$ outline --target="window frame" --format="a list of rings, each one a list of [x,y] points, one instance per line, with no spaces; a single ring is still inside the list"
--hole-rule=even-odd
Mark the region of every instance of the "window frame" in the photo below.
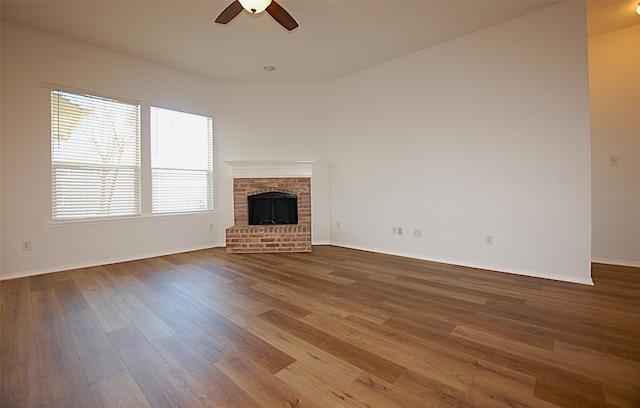
[[[149,151],[150,155],[149,160],[150,184],[150,211],[152,216],[158,216],[205,213],[210,213],[215,211],[214,198],[215,194],[214,181],[214,143],[213,120],[211,116],[153,105],[149,107]],[[202,119],[206,119],[207,123],[207,170],[183,167],[154,166],[154,148],[157,142],[154,131],[154,111],[159,112],[166,112],[176,115],[183,115]],[[154,170],[159,171],[165,174],[182,174],[191,173],[192,175],[196,173],[204,174],[206,186],[205,200],[206,200],[205,208],[196,208],[172,210],[156,210]]]
[[[142,172],[141,151],[141,104],[137,100],[114,97],[82,89],[52,84],[43,84],[49,91],[50,115],[51,193],[51,219],[53,224],[99,221],[117,218],[137,217],[142,215],[142,189],[141,176]],[[100,147],[91,152],[86,144],[87,140],[81,140],[62,148],[61,144],[64,131],[69,132],[67,139],[71,137],[71,132],[78,131],[79,138],[84,137],[98,126],[106,123],[115,124],[104,118],[109,114],[125,113],[129,113],[125,121],[117,124],[125,127],[130,134],[124,138],[130,139],[133,135],[134,141],[127,140],[122,141],[126,148],[125,153],[128,158],[127,164],[117,164],[96,160],[100,154]],[[98,173],[106,174],[110,172],[116,174],[112,178],[112,189],[118,180],[117,173],[124,169],[131,173],[127,187],[117,189],[132,198],[105,201],[96,197],[79,199],[80,188],[74,188],[74,173],[79,178],[96,178]],[[98,116],[83,135],[81,127],[82,119],[77,112],[67,111],[65,116],[61,116],[60,101],[75,98],[97,110],[91,112],[98,112],[99,107],[105,109],[102,116]],[[114,203],[125,203],[125,211],[104,210],[105,205],[109,207]],[[85,196],[91,196],[90,187],[97,188],[97,183],[84,180],[81,186],[86,187]],[[81,211],[83,205],[91,208],[100,207],[97,211]],[[75,204],[65,208],[64,200],[74,200]],[[65,153],[64,149],[72,150],[79,149],[74,158],[72,153]],[[96,138],[103,137],[104,133],[96,133]],[[64,122],[68,120],[77,122],[71,125]],[[105,144],[93,143],[98,147]],[[67,175],[60,175],[66,171]],[[134,113],[130,112],[133,107]]]

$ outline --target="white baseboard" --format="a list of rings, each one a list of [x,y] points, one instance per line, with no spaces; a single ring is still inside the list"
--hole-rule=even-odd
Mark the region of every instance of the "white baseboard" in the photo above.
[[[414,254],[410,254],[397,252],[392,252],[380,249],[360,247],[336,242],[333,242],[332,245],[353,249],[404,257],[446,264],[473,268],[518,275],[566,282],[589,285],[594,285],[593,281],[590,277],[585,279],[581,279],[574,276],[558,275],[546,273],[541,271],[523,270],[519,270],[502,267],[498,265],[494,265],[476,264],[463,261],[449,259],[425,257],[418,256]]]
[[[591,259],[592,263],[606,264],[620,266],[636,267],[640,268],[640,262],[636,261],[618,260],[614,259],[602,258],[600,258],[595,257]]]
[[[142,254],[129,257],[125,257],[99,260],[82,263],[66,265],[62,265],[50,268],[46,268],[33,270],[23,271],[17,273],[0,275],[0,281],[19,278],[39,275],[58,272],[92,267],[117,263],[126,262],[175,254],[200,250],[215,248],[210,246],[203,246],[205,247],[200,247],[177,249],[168,251]]]
[[[577,279],[574,277],[548,274],[535,271],[524,271],[507,269],[492,265],[473,264],[461,261],[421,257],[411,254],[392,252],[380,249],[374,248],[361,247],[343,243],[324,241],[313,242],[313,245],[333,245],[353,249],[373,252],[422,260],[461,266],[514,274],[582,284],[593,285],[592,279]],[[215,248],[221,246],[188,248],[163,252],[150,253],[129,257],[106,259],[84,263],[59,266],[35,270],[24,271],[17,273],[4,275],[0,275],[0,281],[63,271],[131,261],[186,252]],[[640,262],[610,259],[604,258],[592,258],[592,262],[613,265],[635,267],[640,267]]]

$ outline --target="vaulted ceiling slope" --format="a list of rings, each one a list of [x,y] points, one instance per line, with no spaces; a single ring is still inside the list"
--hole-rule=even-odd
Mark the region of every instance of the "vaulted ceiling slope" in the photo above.
[[[275,80],[302,81],[322,81],[331,80],[375,65],[547,7],[558,2],[545,0],[483,1],[435,0],[389,1],[278,0],[301,26],[289,33],[266,13],[255,15],[243,12],[227,25],[215,24],[215,19],[232,0],[210,1],[98,1],[20,1],[2,0],[1,5],[2,19],[90,44],[211,79],[229,81]],[[275,71],[267,72],[262,68],[267,65],[276,67]],[[595,3],[629,3],[629,1],[607,1]]]

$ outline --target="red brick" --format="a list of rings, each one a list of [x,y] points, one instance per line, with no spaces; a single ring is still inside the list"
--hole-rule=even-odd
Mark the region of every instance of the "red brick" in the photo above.
[[[311,178],[235,178],[234,183],[234,226],[227,229],[227,252],[236,253],[263,252],[311,252]],[[298,225],[275,226],[248,226],[248,213],[247,196],[271,191],[278,191],[298,195]]]

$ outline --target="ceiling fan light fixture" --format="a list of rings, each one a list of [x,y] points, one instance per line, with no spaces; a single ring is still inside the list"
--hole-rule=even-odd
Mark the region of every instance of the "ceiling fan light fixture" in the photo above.
[[[238,0],[244,9],[253,14],[257,14],[262,12],[271,4],[272,0]]]
[[[219,24],[226,24],[230,22],[244,10],[254,14],[260,13],[266,10],[269,15],[288,31],[291,31],[298,27],[298,24],[292,16],[281,6],[274,0],[235,0],[225,8],[216,19],[215,22]]]
[[[639,3],[636,9],[636,13],[640,15],[640,3]]]

